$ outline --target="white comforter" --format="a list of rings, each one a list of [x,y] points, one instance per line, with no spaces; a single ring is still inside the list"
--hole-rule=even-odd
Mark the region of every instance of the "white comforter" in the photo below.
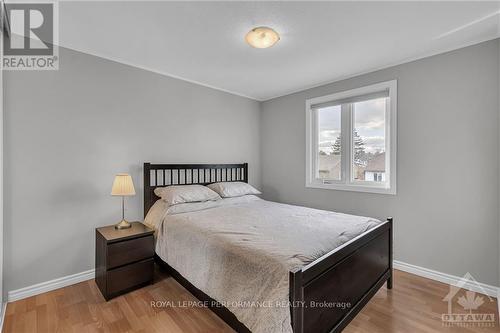
[[[167,207],[159,201],[149,212],[145,222],[155,227],[157,231],[156,253],[165,261],[199,289],[228,308],[244,324],[253,332],[292,332],[288,303],[289,285],[289,271],[297,267],[301,267],[380,223],[375,219],[265,201],[254,196],[247,196],[239,198],[223,199],[216,203],[199,204]]]

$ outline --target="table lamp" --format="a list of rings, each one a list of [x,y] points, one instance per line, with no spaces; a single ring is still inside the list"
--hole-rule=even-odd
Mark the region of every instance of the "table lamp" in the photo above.
[[[132,196],[136,194],[131,176],[129,174],[121,173],[116,175],[113,184],[111,192],[111,196],[122,196],[122,220],[115,225],[115,229],[126,229],[131,227],[131,224],[125,220],[124,215],[124,196]]]

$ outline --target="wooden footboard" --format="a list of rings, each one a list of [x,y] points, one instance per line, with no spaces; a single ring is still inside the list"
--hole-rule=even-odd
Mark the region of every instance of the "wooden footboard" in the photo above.
[[[386,281],[388,290],[392,288],[392,231],[393,219],[389,218],[384,223],[364,233],[318,259],[303,268],[290,272],[290,296],[293,333],[324,332],[341,332]]]

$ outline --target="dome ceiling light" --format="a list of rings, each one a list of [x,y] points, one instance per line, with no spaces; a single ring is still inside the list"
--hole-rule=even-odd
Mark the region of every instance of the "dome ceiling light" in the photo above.
[[[245,39],[247,43],[251,46],[255,48],[268,48],[276,44],[280,39],[279,35],[274,29],[267,27],[263,26],[254,28],[247,33]]]

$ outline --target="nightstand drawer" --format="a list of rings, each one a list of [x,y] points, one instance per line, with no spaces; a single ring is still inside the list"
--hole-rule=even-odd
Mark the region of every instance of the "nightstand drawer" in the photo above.
[[[154,257],[154,239],[152,235],[148,235],[140,238],[112,243],[108,245],[107,254],[107,268],[109,269],[130,263],[144,259]]]
[[[154,264],[154,259],[148,259],[143,261],[111,270],[107,272],[107,294],[112,295],[115,293],[122,293],[123,291],[136,286],[150,282],[153,278]]]

